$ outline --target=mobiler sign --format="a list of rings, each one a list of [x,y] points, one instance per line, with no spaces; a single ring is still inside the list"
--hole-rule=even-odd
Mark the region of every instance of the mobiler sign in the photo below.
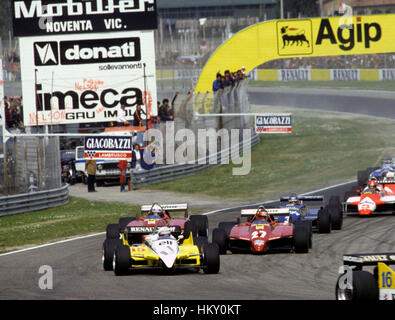
[[[22,37],[31,36],[64,34],[87,33],[93,33],[119,31],[152,30],[157,28],[156,0],[32,0],[13,0],[12,6],[13,10],[13,24],[14,36]]]
[[[292,133],[292,118],[291,114],[282,114],[284,115],[279,114],[275,115],[265,115],[255,115],[255,133]]]
[[[96,136],[86,136],[84,142],[84,151],[85,159],[104,160],[130,160],[132,156],[132,137],[124,136],[104,136],[100,137]]]
[[[156,100],[155,53],[153,46],[153,31],[137,31],[101,34],[88,34],[76,36],[72,40],[66,35],[51,37],[49,42],[42,37],[25,37],[20,39],[21,52],[22,90],[24,101],[24,125],[29,126],[35,125],[38,117],[38,125],[50,124],[65,124],[87,122],[117,121],[121,104],[126,105],[126,119],[131,120],[137,104],[142,104],[147,114],[157,114],[156,105],[151,102]],[[146,83],[144,83],[144,66],[145,64]]]

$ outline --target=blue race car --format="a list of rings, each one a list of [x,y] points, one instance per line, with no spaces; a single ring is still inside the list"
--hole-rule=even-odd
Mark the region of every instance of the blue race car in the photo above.
[[[376,178],[376,180],[383,180],[388,172],[394,172],[395,170],[395,158],[391,158],[393,159],[382,159],[382,166],[380,167],[370,167],[365,170],[361,170],[357,172],[358,188],[363,189],[372,178]]]
[[[343,218],[342,205],[338,196],[332,196],[327,205],[316,208],[308,208],[305,202],[324,202],[324,196],[297,196],[295,193],[288,197],[281,197],[280,200],[281,203],[280,208],[288,208],[290,211],[289,217],[274,217],[277,222],[285,222],[284,219],[290,219],[293,224],[305,223],[312,231],[317,231],[320,233],[330,233],[332,229],[335,230],[339,230],[342,228]]]

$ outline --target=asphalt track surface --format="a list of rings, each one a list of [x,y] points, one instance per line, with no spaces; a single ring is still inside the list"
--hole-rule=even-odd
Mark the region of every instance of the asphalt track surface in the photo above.
[[[308,109],[324,110],[342,112],[353,113],[395,119],[395,92],[371,90],[355,90],[333,89],[301,88],[261,88],[251,87],[249,90],[249,100],[251,104],[258,105],[289,107]],[[274,107],[273,112],[276,112]]]
[[[160,272],[141,272],[117,278],[113,272],[104,272],[101,265],[101,246],[105,235],[96,236],[17,253],[0,256],[0,299],[150,299],[154,300],[167,299],[171,300],[192,299],[264,299],[333,299],[338,269],[342,263],[342,255],[346,253],[375,252],[394,251],[395,235],[393,231],[395,223],[395,215],[366,218],[345,216],[343,229],[329,234],[313,234],[313,247],[308,254],[278,253],[261,255],[243,254],[230,254],[221,256],[221,268],[219,274],[207,275],[202,272],[184,272],[173,275],[166,275]],[[41,275],[38,271],[41,265],[50,265],[53,269],[53,290],[40,290],[38,284]],[[210,231],[217,226],[220,221],[233,220],[240,214],[240,210],[230,210],[224,212],[208,215]],[[332,195],[342,195],[351,187],[347,185],[336,187],[314,194],[323,194],[327,200]]]

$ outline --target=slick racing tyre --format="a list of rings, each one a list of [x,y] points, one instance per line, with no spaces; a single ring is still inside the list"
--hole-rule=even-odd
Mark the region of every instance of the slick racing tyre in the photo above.
[[[362,170],[357,172],[357,181],[358,185],[362,190],[367,184],[369,176],[369,172],[366,170]]]
[[[212,233],[212,242],[217,244],[219,249],[219,253],[222,254],[226,254],[226,252],[228,248],[228,238],[226,233],[223,229],[217,228],[215,228]]]
[[[199,236],[200,237],[195,237],[193,238],[194,244],[198,247],[200,252],[203,252],[204,247],[210,243],[208,243],[208,239],[207,237]]]
[[[195,238],[196,237],[198,233],[196,224],[191,220],[187,220],[184,225],[184,229],[183,233],[184,239],[190,238],[189,237],[192,232],[192,234]]]
[[[218,246],[214,244],[209,244],[204,247],[204,265],[203,269],[204,273],[209,274],[215,274],[219,272],[220,266],[220,258]]]
[[[118,223],[119,227],[119,232],[122,233],[123,233],[127,225],[132,221],[136,220],[136,218],[134,217],[124,217],[120,218]]]
[[[299,225],[299,226],[303,226],[309,230],[309,249],[313,248],[312,247],[312,223],[313,222],[309,221],[298,220],[294,222],[295,227]]]
[[[343,219],[342,204],[341,206],[340,198],[337,196],[331,196],[329,201],[328,208],[329,213],[331,217],[331,222],[333,231],[334,230],[340,230],[342,229]]]
[[[319,233],[330,233],[331,231],[331,217],[327,206],[323,207],[325,208],[319,210],[318,215],[317,224]]]
[[[114,252],[115,248],[119,245],[122,245],[122,241],[119,239],[106,239],[103,243],[103,249],[102,260],[103,268],[105,271],[109,271],[113,270],[113,260]]]
[[[198,236],[203,236],[208,237],[208,219],[206,215],[192,215],[191,214],[190,219],[196,225],[197,229]]]
[[[120,237],[119,229],[119,225],[117,224],[109,224],[108,226],[107,224],[106,234],[106,238],[109,239],[119,239]]]
[[[223,229],[225,232],[228,238],[232,229],[236,224],[236,222],[221,222],[218,224],[218,228],[221,229]]]
[[[123,275],[127,273],[130,267],[130,249],[128,246],[124,245],[120,245],[115,248],[114,253],[113,264],[113,268],[115,275],[120,276],[118,275]]]
[[[308,253],[310,242],[311,237],[310,232],[307,226],[299,224],[300,225],[295,225],[294,230],[294,235],[293,233],[294,239],[294,247],[295,253]]]
[[[352,287],[348,286],[344,281],[346,274],[339,276],[336,286],[336,300],[352,300],[356,301],[361,300],[379,300],[379,293],[378,286],[377,282],[372,274],[366,271],[352,271]]]

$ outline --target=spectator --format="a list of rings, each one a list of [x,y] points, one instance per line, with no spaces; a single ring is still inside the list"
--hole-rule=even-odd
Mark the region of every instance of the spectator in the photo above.
[[[119,167],[121,171],[120,182],[120,192],[126,192],[125,187],[127,179],[126,175],[127,167],[127,160],[120,160],[118,166]]]
[[[215,92],[220,89],[222,88],[221,75],[222,74],[218,73],[217,72],[216,79],[213,83],[213,92]]]
[[[131,123],[129,123],[126,118],[126,113],[125,109],[126,107],[123,103],[119,112],[117,120],[117,126],[127,126]]]
[[[96,173],[96,160],[86,160],[85,167],[85,169],[88,175],[88,179],[87,183],[88,187],[88,192],[96,192],[95,187],[95,183],[96,177],[95,179]]]
[[[168,99],[164,99],[163,102],[164,103],[160,106],[158,114],[161,121],[172,121],[173,119],[171,112],[170,106],[169,105],[169,101]]]
[[[141,105],[138,104],[136,108],[136,110],[133,115],[133,126],[137,126],[139,127],[143,126],[143,121],[141,116],[142,112],[143,114],[147,114],[141,109]]]
[[[133,148],[132,155],[132,161],[131,165],[132,169],[140,170],[141,168],[141,158],[142,156],[139,144],[135,144]]]
[[[158,152],[157,147],[153,146],[149,146],[142,152],[141,163],[141,167],[146,170],[150,170],[156,167],[157,166],[156,163],[158,156]]]

